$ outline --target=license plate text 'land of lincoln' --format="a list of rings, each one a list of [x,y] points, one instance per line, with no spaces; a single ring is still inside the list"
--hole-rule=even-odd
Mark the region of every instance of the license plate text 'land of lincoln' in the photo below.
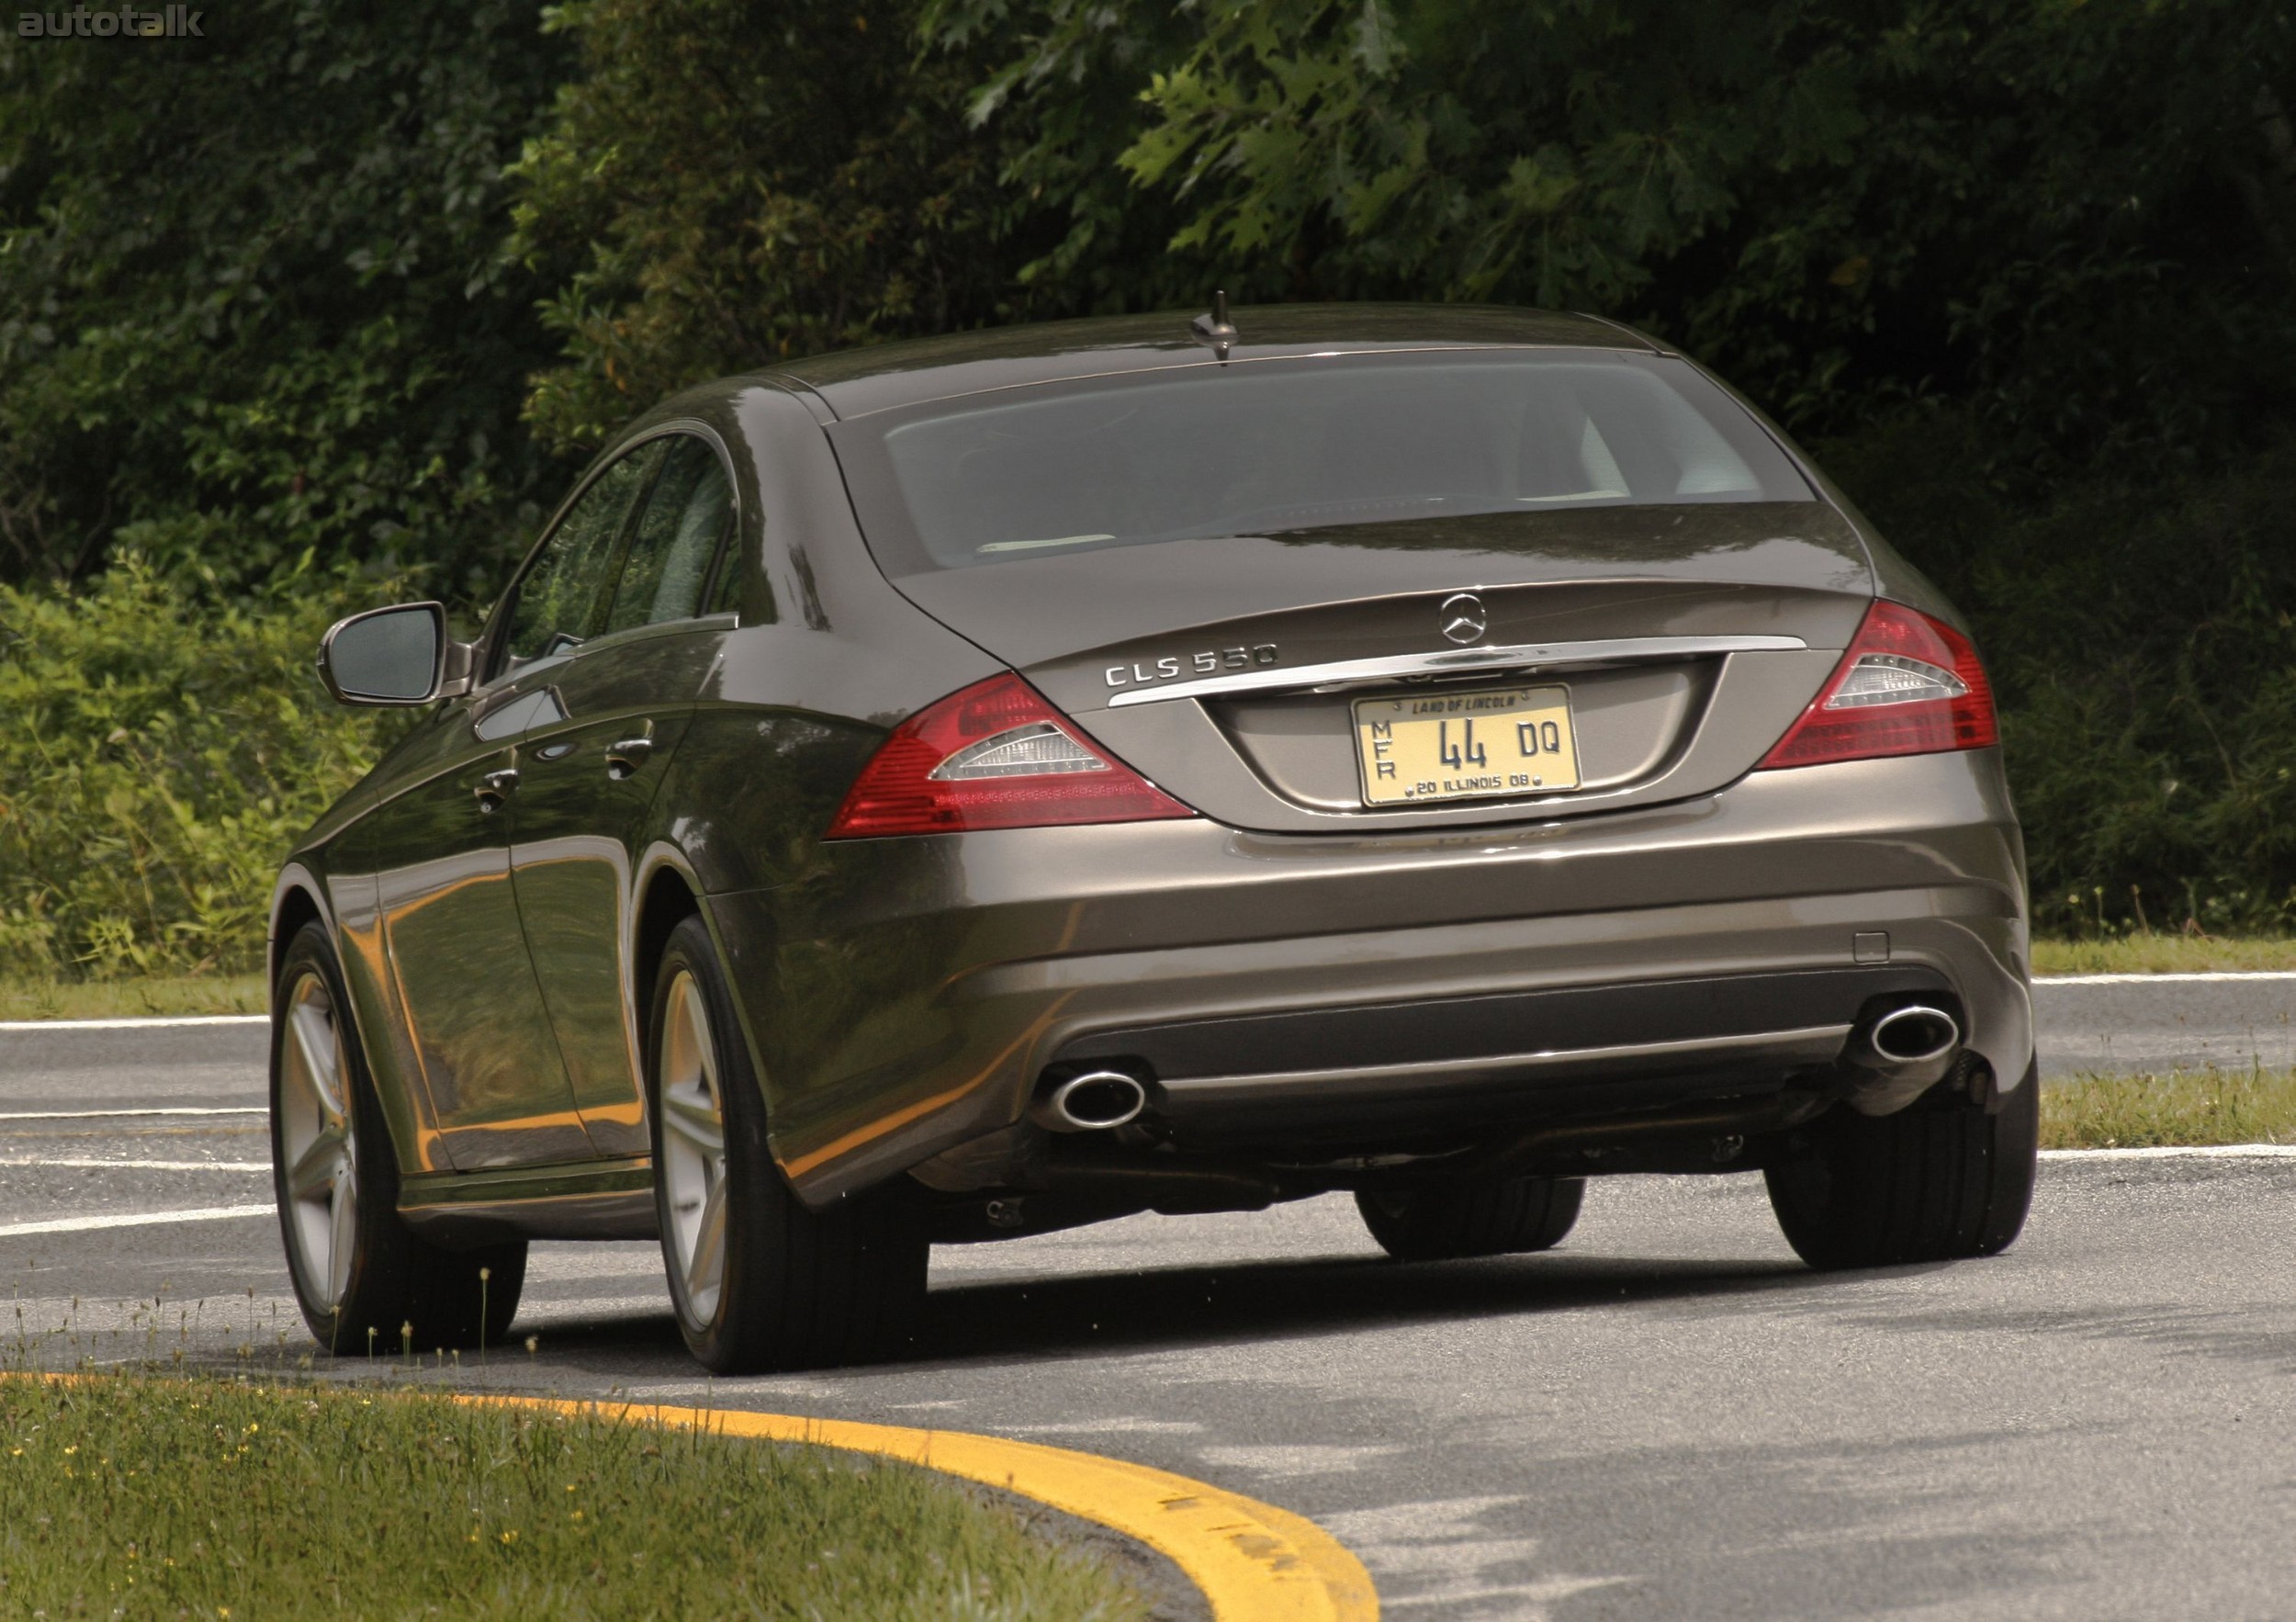
[[[1356,700],[1353,713],[1364,802],[1372,805],[1566,792],[1579,787],[1580,773],[1567,689],[1560,686]]]

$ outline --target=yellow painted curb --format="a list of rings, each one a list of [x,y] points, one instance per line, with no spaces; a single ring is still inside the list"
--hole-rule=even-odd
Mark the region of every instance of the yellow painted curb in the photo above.
[[[1183,1477],[1132,1463],[1033,1443],[968,1434],[731,1410],[465,1394],[458,1401],[584,1414],[779,1442],[811,1444],[888,1458],[1007,1490],[1131,1537],[1171,1559],[1204,1594],[1218,1622],[1375,1622],[1379,1609],[1372,1582],[1360,1561],[1335,1539],[1302,1516]]]

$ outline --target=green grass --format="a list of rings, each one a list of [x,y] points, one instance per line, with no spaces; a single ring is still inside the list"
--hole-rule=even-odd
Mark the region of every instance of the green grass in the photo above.
[[[0,977],[0,1019],[73,1019],[265,1013],[268,995],[263,974],[247,974],[137,977],[81,982]]]
[[[2112,1076],[2089,1075],[2045,1084],[2042,1095],[2041,1145],[2045,1148],[2184,1146],[2258,1143],[2296,1143],[2296,1073],[2281,1070],[2207,1070],[2156,1075]]]
[[[818,1449],[778,1447],[395,1392],[96,1377],[67,1382],[0,1378],[0,1615],[255,1617],[333,1616],[485,1618],[682,1616],[1116,1619],[1145,1616],[1138,1593],[1097,1561],[1034,1535],[1019,1515],[920,1470]]]
[[[2078,940],[2035,939],[2032,943],[2033,972],[2040,975],[2086,974],[2153,974],[2184,972],[2225,972],[2296,969],[2296,939],[2268,937],[2212,937],[2133,931],[2122,936]]]

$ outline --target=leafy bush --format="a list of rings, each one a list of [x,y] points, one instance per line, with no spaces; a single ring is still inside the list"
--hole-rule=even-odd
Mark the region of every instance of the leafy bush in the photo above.
[[[1829,464],[1866,509],[1884,517],[1895,541],[1971,614],[2001,704],[2005,756],[2029,846],[2036,922],[2059,933],[2100,933],[2128,927],[2296,929],[2296,434],[2284,432],[2249,457],[2198,470],[2159,455],[2067,482],[2042,497],[2017,494],[1984,474],[1986,434],[1972,412],[1923,411],[1855,440],[1819,447]]]
[[[277,862],[295,836],[372,762],[392,714],[339,709],[329,701],[311,670],[316,643],[332,617],[374,601],[372,587],[351,603],[347,587],[223,602],[185,591],[130,556],[83,593],[0,587],[0,974],[94,975],[251,968],[260,965],[267,902]]]

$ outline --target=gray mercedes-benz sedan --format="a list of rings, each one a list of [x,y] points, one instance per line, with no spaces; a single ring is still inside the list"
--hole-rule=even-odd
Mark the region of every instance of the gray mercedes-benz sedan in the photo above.
[[[1491,308],[1225,308],[1014,329],[845,353],[691,389],[622,431],[569,492],[474,642],[455,642],[435,603],[377,610],[330,632],[321,672],[343,702],[423,706],[406,738],[292,852],[273,908],[275,1163],[286,1251],[310,1329],[332,1350],[499,1339],[514,1314],[529,1238],[658,1236],[680,1327],[703,1362],[726,1372],[880,1356],[915,1344],[929,1244],[997,1240],[1142,1211],[1212,1212],[1346,1190],[1379,1244],[1407,1261],[1541,1250],[1570,1230],[1590,1176],[1760,1171],[1794,1248],[1821,1267],[1981,1256],[2015,1238],[2032,1188],[2036,1124],[2023,862],[1986,676],[1962,621],[1775,429],[1691,360],[1605,320]]]

